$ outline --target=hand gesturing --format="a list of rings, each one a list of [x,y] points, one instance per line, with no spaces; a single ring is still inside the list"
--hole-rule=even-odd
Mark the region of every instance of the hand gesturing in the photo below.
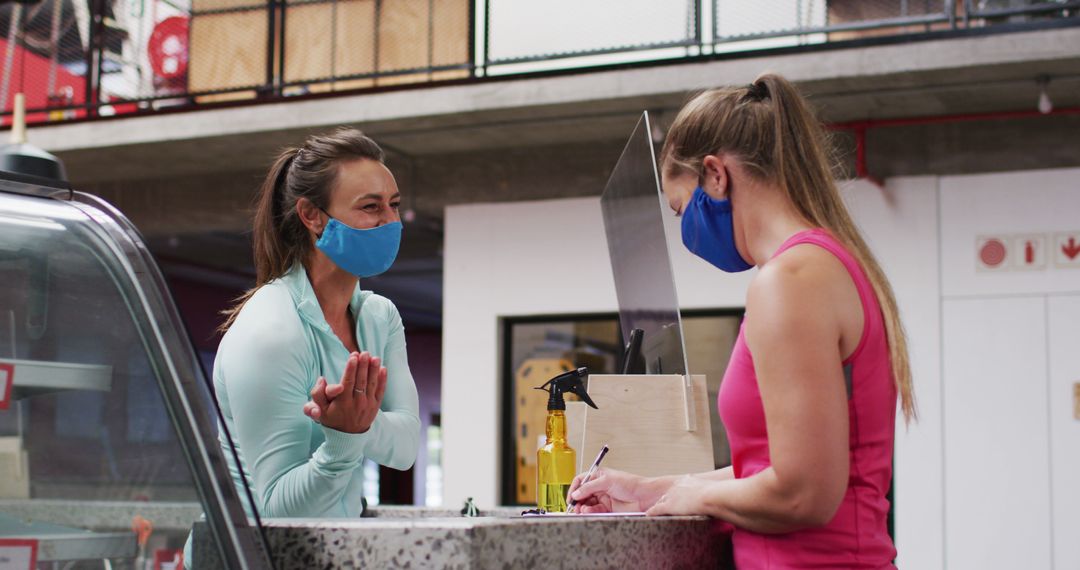
[[[380,359],[371,356],[368,352],[350,354],[340,384],[328,385],[324,377],[320,377],[311,393],[312,400],[304,405],[304,414],[327,427],[347,433],[363,433],[367,431],[377,416],[386,387],[387,371],[381,364]]]

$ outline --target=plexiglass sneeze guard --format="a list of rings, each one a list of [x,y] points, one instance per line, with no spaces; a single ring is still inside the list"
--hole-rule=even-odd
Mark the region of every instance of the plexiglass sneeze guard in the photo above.
[[[247,520],[239,497],[217,440],[220,418],[202,368],[160,272],[137,229],[118,211],[95,196],[75,192],[59,183],[0,172],[0,541],[33,543],[38,566],[98,559],[135,568],[160,555],[179,552],[194,520],[203,514],[228,568],[265,568],[271,565],[259,526]]]
[[[636,125],[607,183],[601,199],[601,204],[607,242],[618,300],[620,325],[624,339],[629,339],[633,329],[643,330],[642,350],[646,374],[678,374],[686,377],[687,403],[692,401],[685,346],[674,278],[662,215],[669,210],[662,196],[648,113],[644,112]],[[687,404],[687,429],[694,430],[696,425],[694,406]]]

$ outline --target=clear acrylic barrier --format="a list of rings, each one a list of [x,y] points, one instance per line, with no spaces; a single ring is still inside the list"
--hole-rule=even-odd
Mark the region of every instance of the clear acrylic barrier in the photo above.
[[[647,374],[687,374],[687,362],[676,290],[662,215],[670,209],[663,203],[647,111],[637,123],[606,185],[601,202],[606,235],[618,300],[620,324],[624,339],[629,339],[632,329],[640,329],[644,332],[642,350]]]

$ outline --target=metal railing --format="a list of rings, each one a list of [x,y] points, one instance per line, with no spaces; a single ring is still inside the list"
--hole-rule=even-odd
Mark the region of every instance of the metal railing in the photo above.
[[[990,28],[999,29],[1080,23],[1080,0],[763,0],[755,3],[732,0],[548,0],[540,3],[521,0],[39,0],[35,3],[0,3],[0,120],[9,125],[14,92],[26,93],[31,124],[195,108],[227,102],[241,104],[317,94],[389,88],[400,85],[482,80],[489,76],[641,62],[678,61],[782,47],[812,49],[813,45]]]

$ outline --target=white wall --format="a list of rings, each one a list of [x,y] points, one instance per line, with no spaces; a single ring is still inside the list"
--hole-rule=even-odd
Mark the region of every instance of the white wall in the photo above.
[[[943,177],[940,191],[945,390],[943,400],[945,456],[945,508],[946,566],[951,569],[1053,568],[1059,570],[1080,568],[1080,495],[1075,487],[1080,478],[1080,422],[1072,417],[1072,385],[1080,376],[1080,268],[1057,268],[1051,256],[1043,269],[1028,271],[983,271],[976,262],[977,238],[990,235],[1050,234],[1066,231],[1080,231],[1080,168]]]
[[[907,333],[919,419],[909,426],[898,421],[895,444],[894,495],[895,535],[899,568],[933,569],[941,567],[944,548],[942,508],[944,481],[942,442],[940,307],[940,276],[938,260],[938,180],[932,177],[889,179],[884,190],[865,182],[854,182],[843,187],[846,201],[869,244],[889,278],[898,302]]]
[[[920,415],[918,423],[897,427],[895,487],[898,565],[913,568],[989,568],[963,548],[964,529],[983,524],[964,497],[980,496],[990,503],[1003,489],[992,487],[1029,466],[1009,464],[1010,450],[988,445],[994,456],[963,454],[965,448],[987,446],[982,436],[1001,432],[999,426],[950,433],[946,420],[965,417],[945,407],[984,405],[980,417],[1010,419],[1007,367],[987,366],[978,381],[999,387],[997,399],[968,394],[970,371],[950,385],[943,377],[943,327],[959,338],[988,328],[954,311],[949,324],[942,321],[942,303],[972,296],[1051,295],[1048,307],[1080,313],[1080,303],[1066,293],[1080,293],[1080,270],[1049,272],[1040,277],[976,272],[974,255],[975,237],[984,233],[1080,229],[1080,193],[1069,188],[1080,169],[955,177],[892,178],[884,191],[862,181],[846,185],[843,191],[854,215],[894,286],[908,333]],[[567,200],[454,206],[446,212],[443,396],[445,503],[455,507],[471,495],[484,507],[498,500],[499,358],[498,318],[508,316],[569,313],[616,312],[617,306],[597,197]],[[1080,325],[1047,309],[1052,326],[1076,337],[1076,344],[1048,335],[1056,360],[1048,365],[1046,359],[1029,367],[1044,384],[1026,399],[1047,398],[1054,417],[1026,418],[1043,426],[1027,435],[1042,440],[1026,443],[1053,451],[1053,471],[1047,462],[1035,469],[1042,474],[1027,481],[1031,496],[1054,493],[1046,528],[1052,528],[1056,568],[1080,568],[1080,547],[1066,537],[1080,534],[1080,494],[1066,484],[1080,478],[1080,423],[1073,419],[1064,391],[1080,378],[1080,351],[1068,349],[1080,343]],[[751,272],[732,276],[722,273],[685,251],[676,232],[668,232],[680,303],[683,308],[741,307]],[[973,476],[982,464],[992,462],[1003,474],[998,478]],[[1010,527],[1025,523],[1006,511],[990,522]],[[1019,502],[1037,519],[1047,510],[1032,503]],[[968,354],[957,348],[954,361],[963,371]],[[979,356],[1011,359],[1008,350]],[[1033,545],[1006,543],[994,547],[1024,549]],[[666,217],[671,230],[676,218]]]

